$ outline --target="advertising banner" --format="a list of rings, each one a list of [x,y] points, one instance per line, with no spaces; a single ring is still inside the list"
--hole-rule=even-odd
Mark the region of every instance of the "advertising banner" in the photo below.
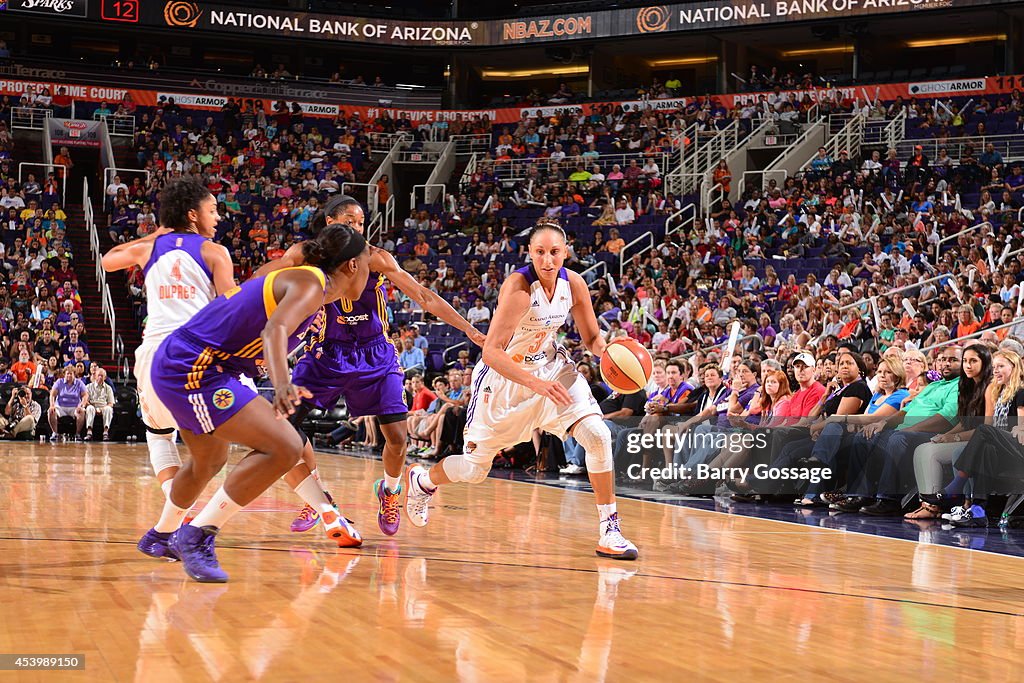
[[[219,111],[230,97],[262,102],[266,112],[273,112],[281,101],[290,107],[296,101],[302,108],[305,116],[324,118],[357,114],[365,119],[386,115],[395,119],[410,119],[414,124],[459,121],[487,120],[499,124],[514,123],[523,118],[573,116],[585,116],[599,112],[606,106],[621,106],[626,111],[671,111],[683,108],[694,98],[685,98],[600,102],[577,104],[473,110],[444,110],[424,108],[369,106],[312,101],[308,99],[264,98],[240,98],[232,94],[220,94],[209,91],[201,93],[173,90],[154,90],[65,83],[57,81],[0,79],[0,94],[16,99],[29,92],[50,91],[55,105],[72,100],[95,103],[106,102],[113,107],[127,96],[137,105],[153,107],[165,105],[171,97],[182,109]],[[1007,75],[941,81],[852,86],[830,89],[782,91],[784,95],[795,94],[798,100],[806,96],[814,100],[827,96],[837,96],[843,99],[875,100],[890,101],[898,98],[926,98],[1007,94],[1016,89],[1024,90],[1024,75]],[[755,103],[773,94],[768,92],[711,95],[729,109],[747,103]]]
[[[100,121],[90,121],[71,119],[48,118],[48,122],[52,143],[56,146],[64,145],[68,146],[99,147],[100,143]]]
[[[143,3],[136,0],[101,0],[100,18],[105,21],[128,22],[187,31],[209,31],[383,45],[433,47],[474,47],[621,37],[745,27],[801,21],[818,21],[910,13],[929,10],[978,8],[1010,3],[1016,0],[717,0],[528,17],[474,21],[464,20],[408,21],[385,18],[350,17],[279,9],[221,5],[191,0],[155,0]],[[13,4],[85,5],[86,0],[9,0]]]

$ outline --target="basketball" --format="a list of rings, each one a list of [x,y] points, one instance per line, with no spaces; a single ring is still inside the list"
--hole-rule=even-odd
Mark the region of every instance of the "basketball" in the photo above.
[[[644,389],[650,380],[652,372],[652,359],[649,352],[635,340],[630,338],[616,340],[608,344],[604,355],[601,360],[601,373],[606,383],[615,391],[621,394],[632,394]]]

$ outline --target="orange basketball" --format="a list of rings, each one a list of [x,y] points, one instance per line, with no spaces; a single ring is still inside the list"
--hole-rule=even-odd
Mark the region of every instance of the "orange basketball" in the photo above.
[[[606,383],[615,391],[622,394],[632,394],[644,389],[651,377],[653,361],[650,354],[640,343],[631,338],[619,338],[608,344],[604,355],[601,360],[601,373]]]

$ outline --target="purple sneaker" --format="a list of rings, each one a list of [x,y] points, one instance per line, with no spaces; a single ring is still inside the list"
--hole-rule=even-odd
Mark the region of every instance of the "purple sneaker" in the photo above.
[[[218,529],[212,526],[197,527],[190,525],[185,525],[171,535],[168,543],[171,550],[175,552],[182,562],[186,573],[195,581],[207,583],[225,583],[228,579],[228,575],[220,568],[215,552],[214,542]]]
[[[300,533],[308,531],[318,525],[320,521],[320,516],[318,512],[310,506],[307,503],[297,517],[291,522],[290,531]]]
[[[400,521],[400,504],[401,484],[397,491],[392,493],[386,488],[383,478],[375,481],[375,493],[379,502],[378,519],[379,528],[385,535],[392,536],[396,534],[399,529]]]
[[[171,533],[166,533],[158,532],[152,527],[138,542],[137,547],[139,551],[148,556],[156,558],[166,558],[176,562],[179,558],[170,548],[168,543]]]

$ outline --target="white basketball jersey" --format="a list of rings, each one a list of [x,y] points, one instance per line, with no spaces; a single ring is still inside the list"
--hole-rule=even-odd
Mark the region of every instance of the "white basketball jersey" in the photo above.
[[[144,334],[146,341],[164,337],[185,324],[200,310],[216,297],[216,292],[212,279],[212,274],[202,258],[201,247],[207,240],[198,234],[186,233],[170,233],[156,238],[150,259],[145,269],[145,282],[148,318]]]
[[[558,332],[565,323],[574,303],[566,269],[561,268],[550,300],[531,265],[516,271],[524,276],[529,284],[531,301],[530,308],[518,324],[506,349],[508,354],[528,371],[542,367],[553,359],[560,352],[565,353],[564,347],[560,346],[557,341]]]

